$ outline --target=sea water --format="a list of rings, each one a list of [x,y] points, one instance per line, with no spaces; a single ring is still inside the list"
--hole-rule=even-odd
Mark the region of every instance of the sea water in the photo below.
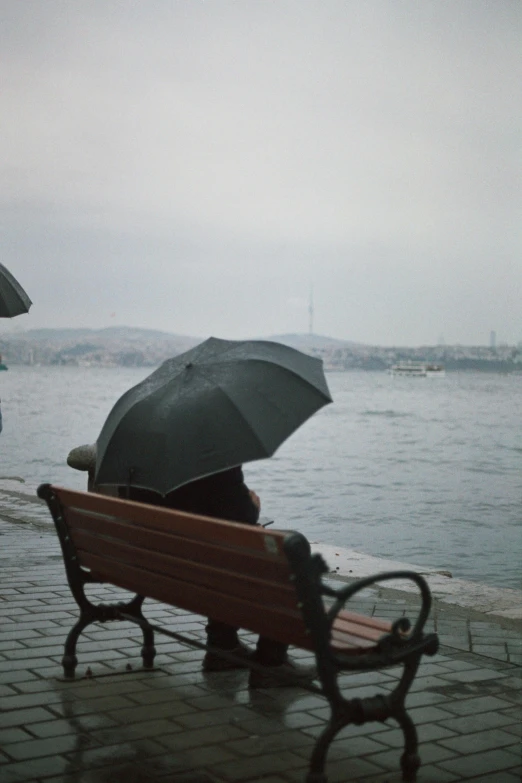
[[[451,571],[453,576],[505,587],[520,587],[520,563],[522,559],[522,375],[448,373],[445,377],[423,378],[393,377],[383,372],[326,373],[334,401],[313,416],[282,445],[274,457],[244,466],[247,483],[261,495],[263,516],[274,520],[277,527],[299,529],[311,539],[394,560]],[[4,430],[0,436],[0,515],[50,523],[48,510],[34,499],[38,483],[48,481],[83,490],[87,474],[70,469],[65,462],[69,450],[81,444],[94,442],[110,410],[120,395],[151,372],[148,368],[13,367],[0,375]]]

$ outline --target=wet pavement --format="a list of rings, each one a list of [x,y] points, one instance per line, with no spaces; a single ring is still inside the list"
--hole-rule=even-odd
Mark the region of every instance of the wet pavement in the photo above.
[[[249,691],[247,671],[205,674],[201,670],[202,653],[163,636],[156,636],[156,669],[150,673],[140,670],[141,631],[128,623],[92,624],[79,639],[77,680],[64,682],[60,663],[65,636],[78,614],[67,585],[59,545],[53,530],[4,520],[0,524],[0,783],[101,783],[161,781],[176,783],[290,783],[304,780],[315,737],[321,730],[328,712],[326,700],[295,687]],[[510,783],[521,780],[521,621],[436,601],[429,626],[438,631],[442,646],[436,657],[424,659],[406,704],[419,732],[422,765],[418,782],[443,783],[466,780]],[[392,722],[345,729],[331,746],[327,768],[330,783],[353,781],[379,783],[400,781],[401,731]],[[377,588],[367,590],[350,607],[386,619],[411,614],[416,601],[412,593]],[[205,619],[148,600],[143,608],[149,619],[203,641]],[[348,695],[368,695],[390,689],[395,680],[394,670],[342,677]],[[116,591],[97,586],[91,593],[100,600],[114,600]],[[304,663],[313,661],[300,651],[292,651]]]

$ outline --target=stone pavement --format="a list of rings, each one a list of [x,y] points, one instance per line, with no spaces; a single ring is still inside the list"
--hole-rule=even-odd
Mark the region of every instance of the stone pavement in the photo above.
[[[156,671],[140,671],[141,632],[126,622],[89,626],[78,644],[78,680],[64,683],[60,664],[65,636],[78,612],[67,585],[59,546],[54,531],[0,520],[0,783],[96,783],[166,781],[181,783],[291,783],[304,780],[312,744],[327,716],[326,700],[302,690],[289,688],[248,691],[246,671],[206,674],[201,671],[202,654],[166,637],[156,637]],[[419,731],[422,766],[417,780],[431,783],[459,781],[510,783],[521,780],[520,709],[521,622],[497,620],[437,602],[430,625],[438,631],[442,644],[440,654],[423,662],[406,703]],[[399,765],[403,734],[392,724],[375,724],[345,729],[331,747],[327,769],[330,782],[394,783],[400,780]],[[381,617],[396,617],[414,607],[413,595],[379,588],[365,591],[354,607]],[[154,602],[145,602],[145,614],[153,620],[203,640],[204,619]],[[395,672],[346,675],[342,683],[352,695],[368,695],[391,687]],[[92,593],[101,600],[112,600],[114,592],[99,586]],[[306,663],[310,658],[295,650]]]

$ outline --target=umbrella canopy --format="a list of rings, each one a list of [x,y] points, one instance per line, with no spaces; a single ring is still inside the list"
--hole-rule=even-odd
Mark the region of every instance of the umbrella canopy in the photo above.
[[[153,490],[163,495],[190,481],[247,462],[271,456],[286,438],[316,411],[332,401],[323,372],[322,361],[281,344],[267,341],[232,341],[210,338],[194,348],[165,362],[142,382],[125,393],[113,407],[98,438],[95,485],[128,485]]]
[[[27,294],[22,287],[5,266],[0,263],[0,317],[9,318],[28,312],[32,303]]]

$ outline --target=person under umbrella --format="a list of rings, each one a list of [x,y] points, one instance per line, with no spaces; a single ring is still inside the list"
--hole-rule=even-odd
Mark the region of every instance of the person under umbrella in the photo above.
[[[0,318],[11,318],[28,312],[32,304],[27,294],[20,284],[3,264],[0,263]],[[0,433],[2,430],[2,415],[0,406]]]
[[[92,481],[97,487],[118,486],[120,496],[140,502],[165,506],[192,513],[253,525],[258,523],[260,508],[259,497],[245,485],[242,469],[243,463],[271,456],[285,439],[315,412],[332,401],[323,372],[322,361],[282,344],[265,341],[230,341],[210,338],[194,348],[165,362],[147,378],[124,394],[116,403],[106,420],[96,444],[96,468]],[[252,656],[266,671],[251,670],[250,687],[268,687],[280,684],[282,680],[272,675],[274,667],[288,670],[294,680],[312,677],[315,670],[293,664],[288,657],[287,646],[261,636],[254,653],[239,642],[238,629],[209,619],[206,627],[208,647],[234,651],[241,661],[233,665],[209,649],[202,663],[206,672],[247,666],[246,659]]]
[[[30,298],[20,284],[6,267],[0,263],[0,318],[11,318],[28,312],[32,304]]]

